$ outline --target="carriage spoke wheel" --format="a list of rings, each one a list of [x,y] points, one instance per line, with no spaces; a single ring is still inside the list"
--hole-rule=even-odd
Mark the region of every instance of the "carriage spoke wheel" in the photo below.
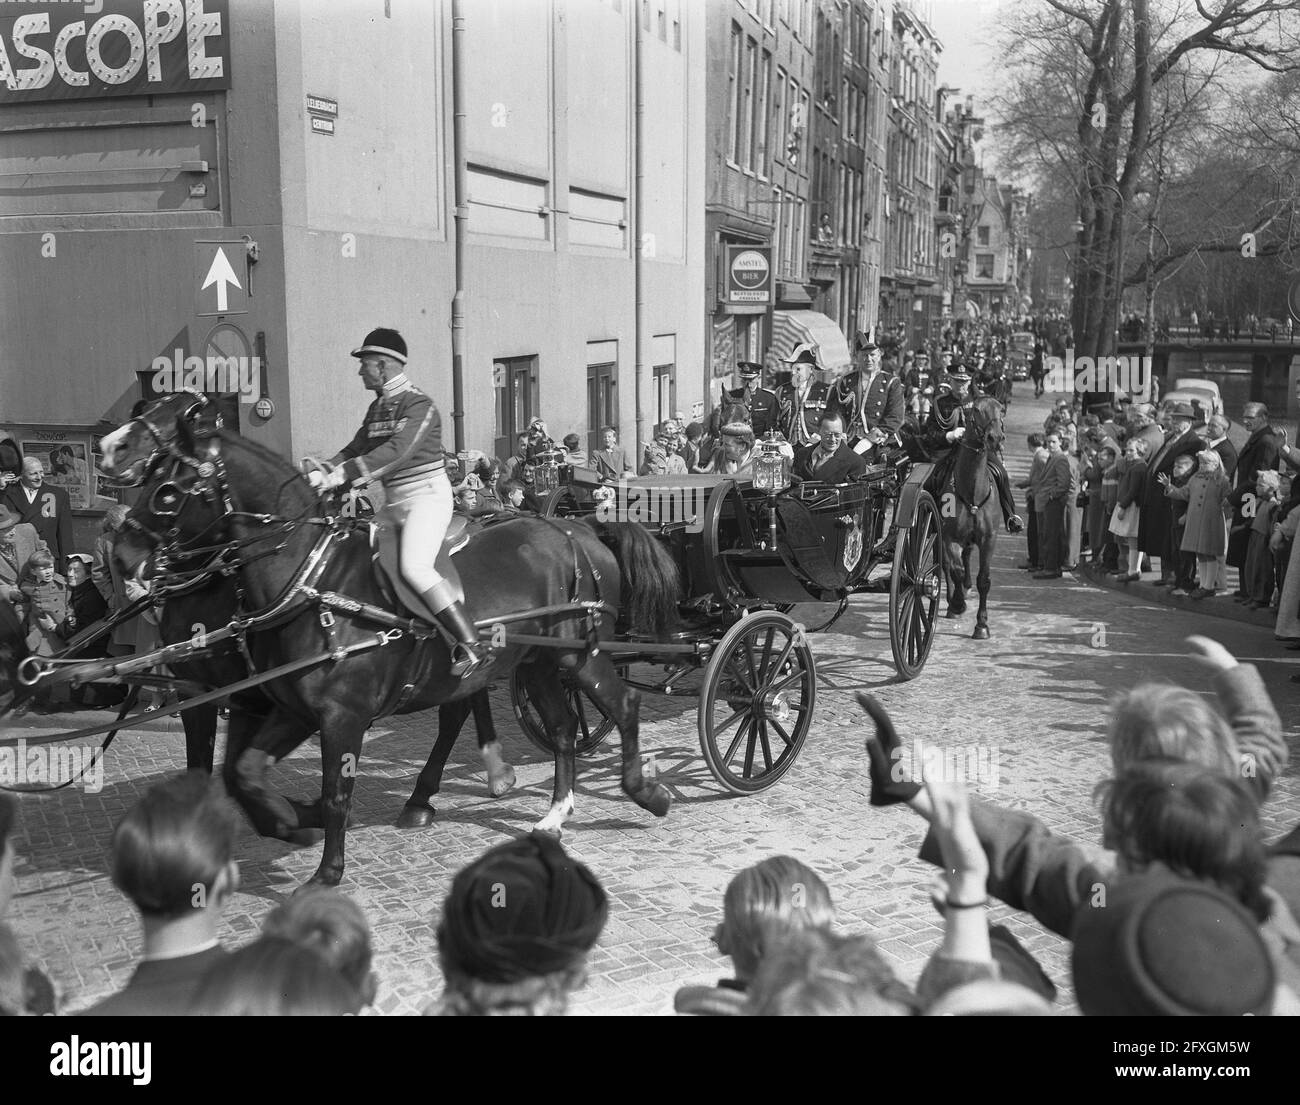
[[[913,525],[898,534],[891,581],[889,610],[891,646],[898,674],[904,680],[911,680],[923,669],[932,645],[939,604],[943,590],[941,533],[938,511],[932,496],[924,492],[918,497]]]
[[[586,693],[581,691],[569,676],[563,678],[565,698],[569,708],[577,718],[576,753],[581,756],[592,754],[599,748],[614,727],[614,723]],[[520,670],[516,669],[512,677],[511,696],[515,717],[528,740],[542,751],[554,755],[556,751],[554,741],[532,702]]]
[[[701,750],[711,772],[722,786],[738,795],[766,790],[791,768],[806,739],[815,709],[816,685],[814,658],[804,635],[789,617],[773,610],[747,615],[727,632],[714,650],[705,672],[698,713]]]

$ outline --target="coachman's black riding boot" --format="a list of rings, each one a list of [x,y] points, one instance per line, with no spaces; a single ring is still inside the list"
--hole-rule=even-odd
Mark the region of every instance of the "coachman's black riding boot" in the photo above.
[[[990,475],[996,486],[1003,515],[1009,532],[1016,533],[1023,531],[1024,525],[1023,520],[1016,514],[1014,497],[1009,482],[1009,478],[1004,467],[998,462],[990,458],[987,463]]]
[[[481,643],[477,629],[467,615],[462,603],[456,600],[451,585],[445,580],[441,580],[438,584],[424,592],[422,596],[441,624],[457,643],[453,649],[450,673],[457,678],[463,678],[485,663],[490,663],[493,656],[479,654]]]

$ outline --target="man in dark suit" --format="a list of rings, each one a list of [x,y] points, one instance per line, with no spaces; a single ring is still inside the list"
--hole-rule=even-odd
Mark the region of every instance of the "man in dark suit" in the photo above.
[[[866,469],[865,459],[848,447],[842,420],[837,416],[826,415],[819,424],[820,442],[814,445],[810,444],[797,449],[791,475],[798,481],[816,481],[826,483],[842,483],[861,475]]]
[[[1228,422],[1224,416],[1215,414],[1209,418],[1204,432],[1208,448],[1216,452],[1220,457],[1224,473],[1231,482],[1234,478],[1238,463],[1238,454],[1236,448],[1227,436]]]
[[[843,420],[851,448],[864,455],[889,441],[897,441],[905,417],[905,398],[902,385],[898,378],[882,372],[882,351],[870,333],[859,333],[855,340],[855,371],[847,373],[830,389],[826,409],[828,415],[837,415]]]
[[[18,522],[30,524],[60,565],[73,551],[72,516],[69,496],[63,488],[45,483],[43,464],[37,457],[27,457],[23,462],[21,479],[6,489],[0,501],[17,515]]]
[[[1046,443],[1049,454],[1042,479],[1041,492],[1043,500],[1044,531],[1040,541],[1043,569],[1033,574],[1034,579],[1062,579],[1062,568],[1066,550],[1065,514],[1071,492],[1072,476],[1069,458],[1063,450],[1060,433],[1054,431],[1047,436]],[[1035,495],[1036,509],[1039,497]]]
[[[1268,409],[1263,404],[1251,402],[1244,406],[1241,422],[1250,435],[1241,450],[1237,462],[1235,487],[1228,499],[1233,509],[1226,554],[1226,565],[1242,569],[1245,565],[1251,528],[1255,515],[1256,498],[1255,493],[1256,473],[1263,470],[1279,470],[1281,463],[1281,453],[1275,430],[1270,426]],[[1234,597],[1245,598],[1247,593],[1240,585]]]
[[[1164,443],[1148,462],[1148,478],[1140,516],[1139,546],[1143,553],[1161,558],[1161,579],[1154,584],[1160,586],[1189,582],[1176,579],[1180,552],[1176,545],[1170,502],[1157,478],[1160,474],[1171,475],[1175,459],[1185,455],[1193,456],[1205,448],[1204,440],[1194,430],[1196,414],[1189,404],[1179,403],[1170,412],[1170,432]]]
[[[82,1012],[88,1016],[184,1016],[203,976],[228,956],[217,938],[223,909],[239,887],[239,871],[232,855],[240,823],[231,802],[205,773],[195,771],[173,777],[152,787],[116,827],[112,843],[111,871],[114,884],[138,909],[143,927],[143,957],[124,989]]]
[[[814,379],[814,374],[820,371],[813,346],[805,343],[797,346],[786,363],[790,366],[790,381],[777,388],[779,407],[779,430],[792,445],[796,447],[813,443],[819,422],[826,403],[828,390],[826,385]]]

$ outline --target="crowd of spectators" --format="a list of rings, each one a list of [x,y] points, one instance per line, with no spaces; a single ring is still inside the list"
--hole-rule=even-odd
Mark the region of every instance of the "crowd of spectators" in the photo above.
[[[1293,487],[1292,470],[1300,468],[1300,451],[1288,446],[1285,431],[1274,429],[1264,404],[1246,403],[1241,421],[1249,436],[1239,452],[1228,436],[1226,418],[1173,400],[1158,410],[1149,404],[1128,405],[1120,414],[1105,405],[1084,416],[1068,398],[1060,398],[1045,423],[1043,433],[1028,437],[1032,458],[1029,476],[1018,485],[1027,490],[1030,510],[1028,560],[1019,566],[1047,579],[1083,567],[1129,582],[1144,580],[1198,600],[1229,598],[1255,609],[1278,608],[1278,636],[1300,641],[1300,579],[1293,579],[1293,602],[1284,591],[1299,513],[1295,511],[1300,485]],[[1237,590],[1229,591],[1228,568],[1238,569]]]
[[[987,915],[994,897],[1070,941],[1073,992],[1084,1015],[1300,1015],[1300,827],[1266,847],[1259,812],[1288,759],[1281,726],[1258,672],[1206,637],[1189,638],[1189,660],[1204,671],[1225,712],[1194,691],[1166,684],[1142,683],[1113,701],[1107,731],[1112,772],[1096,789],[1104,833],[1097,844],[1060,838],[1034,817],[968,796],[960,784],[928,772],[923,786],[898,770],[901,736],[877,700],[862,694],[872,807],[904,803],[930,824],[919,857],[944,872],[930,894],[944,925],[914,988],[897,977],[864,925],[834,908],[831,886],[810,866],[790,856],[772,856],[737,873],[726,888],[712,941],[732,974],[715,985],[683,985],[673,1001],[677,1013],[703,1015],[1044,1015],[1060,1009],[1057,986],[1026,948]],[[222,917],[241,884],[235,853],[238,819],[220,784],[200,772],[156,782],[114,828],[108,865],[113,881],[139,914],[141,957],[122,989],[80,1011],[86,1015],[349,1015],[371,1010],[379,993],[371,931],[361,908],[336,889],[309,888],[269,911],[255,940],[235,950],[222,944]],[[425,1009],[431,1015],[561,1015],[587,978],[588,960],[614,908],[598,876],[548,835],[536,832],[495,846],[456,875],[438,912],[434,947],[445,988]],[[0,923],[0,1010],[9,1014],[52,1012],[56,995],[10,931]],[[17,802],[0,795],[0,917],[13,893]],[[64,1011],[87,1005],[72,993],[61,998]]]

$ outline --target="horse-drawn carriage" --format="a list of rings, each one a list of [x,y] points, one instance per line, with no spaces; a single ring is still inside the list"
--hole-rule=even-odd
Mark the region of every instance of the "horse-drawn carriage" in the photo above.
[[[443,763],[458,729],[491,680],[511,677],[516,711],[527,735],[554,753],[556,768],[551,809],[536,827],[556,833],[574,808],[575,755],[619,729],[621,788],[636,804],[660,817],[669,812],[671,793],[642,768],[635,687],[669,694],[687,674],[703,671],[698,710],[702,752],[716,779],[735,794],[764,790],[789,770],[808,736],[816,704],[816,672],[807,632],[790,614],[796,603],[837,604],[827,629],[857,593],[888,593],[891,646],[900,677],[915,678],[927,659],[944,584],[939,512],[924,484],[930,466],[891,458],[852,483],[788,485],[788,467],[775,455],[755,461],[755,478],[656,477],[607,485],[577,469],[561,484],[554,469],[543,470],[544,514],[488,525],[457,564],[470,611],[497,663],[462,680],[450,674],[452,640],[405,598],[367,524],[326,511],[295,467],[207,418],[203,400],[182,396],[161,401],[104,440],[104,471],[141,489],[115,553],[128,572],[152,557],[180,627],[164,647],[142,656],[92,661],[28,661],[22,682],[138,679],[164,665],[194,672],[184,701],[136,720],[228,699],[231,717],[223,773],[227,787],[262,834],[295,841],[304,830],[325,829],[324,853],[314,881],[336,884],[342,875],[345,829],[363,735],[378,717],[441,706],[446,723],[397,824],[413,828],[430,824]],[[314,733],[320,734],[322,796],[306,803],[282,796],[269,784],[268,768]],[[666,669],[653,685],[632,678],[646,662]],[[120,721],[63,736],[78,739],[120,727]],[[194,679],[217,688],[193,696]],[[444,545],[440,564],[456,551]]]
[[[733,793],[753,793],[769,787],[791,768],[809,733],[816,702],[816,670],[808,633],[829,628],[846,611],[851,595],[887,592],[891,648],[899,676],[906,681],[920,674],[930,651],[943,584],[939,517],[935,502],[923,488],[929,465],[910,465],[901,456],[870,467],[861,479],[839,485],[807,481],[792,487],[779,455],[758,459],[753,481],[706,475],[642,477],[611,485],[581,468],[543,476],[545,514],[560,518],[632,521],[644,525],[670,551],[680,579],[679,625],[667,638],[647,639],[620,630],[610,651],[626,683],[645,691],[672,694],[691,673],[704,673],[698,688],[698,730],[703,757],[717,781]],[[567,694],[579,721],[578,753],[597,748],[613,725],[572,685]],[[546,728],[538,723],[523,686],[515,683],[515,713],[526,735],[541,747],[552,747]],[[832,614],[812,630],[794,619],[793,607],[807,603],[836,605]],[[652,682],[633,674],[634,664],[660,667],[663,676]]]

